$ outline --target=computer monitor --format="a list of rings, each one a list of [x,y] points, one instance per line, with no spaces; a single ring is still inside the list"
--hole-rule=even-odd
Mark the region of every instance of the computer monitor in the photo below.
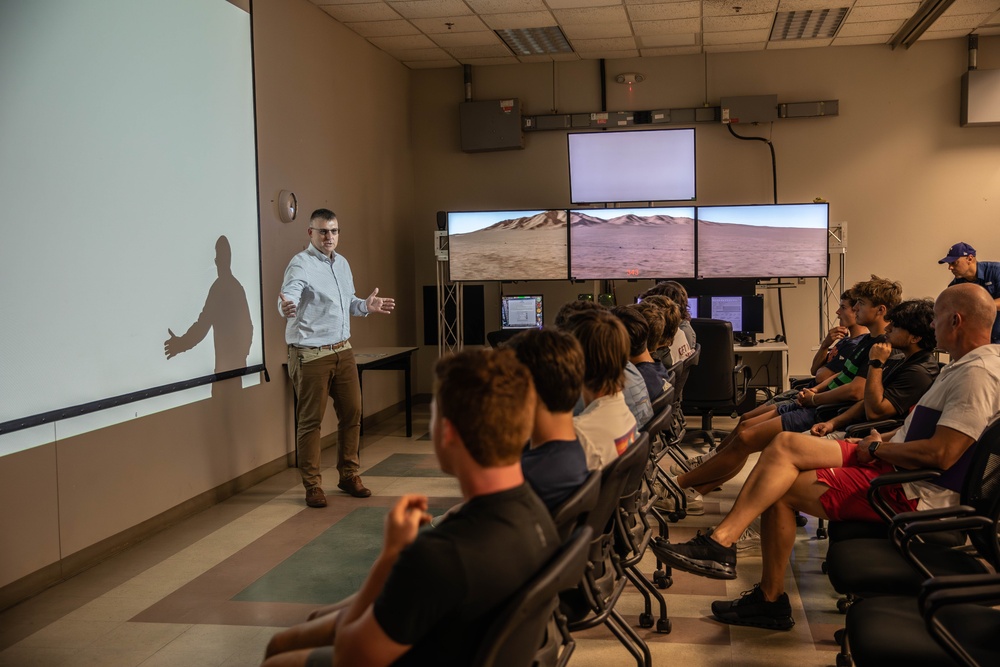
[[[697,296],[688,296],[688,307],[691,318],[695,318],[699,317],[698,311],[699,309],[699,302]]]
[[[710,304],[710,317],[714,319],[725,320],[731,323],[734,334],[742,338],[750,338],[764,331],[764,311],[763,296],[757,295],[753,296],[716,296],[708,297]]]
[[[501,295],[501,330],[540,328],[543,326],[543,295]]]
[[[565,280],[569,277],[567,215],[566,210],[506,210],[502,211],[480,211],[448,212],[447,217],[449,252],[449,278],[453,282],[471,281]]]

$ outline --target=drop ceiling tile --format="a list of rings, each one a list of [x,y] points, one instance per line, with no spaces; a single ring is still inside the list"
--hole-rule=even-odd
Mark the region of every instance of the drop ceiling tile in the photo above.
[[[422,19],[413,19],[409,22],[426,34],[430,34],[456,32],[466,32],[484,30],[488,29],[485,23],[477,16],[468,16],[445,17]],[[449,27],[446,23],[452,23],[453,25]]]
[[[309,0],[314,4],[319,6],[330,5],[339,5],[362,4],[371,4],[373,0]]]
[[[770,29],[742,31],[719,32],[707,33],[703,34],[705,46],[712,45],[741,44],[757,42],[766,42],[770,34]]]
[[[387,5],[381,2],[376,3],[366,2],[368,3],[345,5],[326,5],[319,7],[325,12],[342,23],[369,21],[396,20],[401,19],[400,15]]]
[[[854,7],[858,7],[879,6],[884,5],[899,4],[901,0],[856,0]]]
[[[618,5],[622,5],[622,0],[545,0],[550,9],[564,9],[605,6]]]
[[[654,21],[641,21],[633,22],[633,27],[634,31],[637,36],[649,36],[661,34],[670,34],[696,32],[701,32],[701,19],[695,18],[688,18],[686,19],[678,19]]]
[[[450,55],[443,49],[436,47],[435,48],[419,49],[382,49],[401,62],[414,61],[425,61],[449,59]]]
[[[685,46],[698,44],[698,33],[682,33],[653,35],[637,37],[636,40],[645,55],[648,50],[663,47]]]
[[[742,14],[737,16],[722,16],[706,17],[702,20],[704,32],[716,32],[741,30],[766,29],[770,30],[774,21],[774,14],[758,14],[746,15]]]
[[[501,42],[493,45],[466,46],[450,47],[447,50],[452,56],[464,62],[468,59],[479,58],[513,57],[509,48]]]
[[[854,0],[780,0],[777,11],[792,11],[841,8],[842,7],[850,7],[854,4]],[[897,3],[901,0],[888,0]]]
[[[579,55],[575,53],[565,53],[541,55],[522,56],[518,56],[518,60],[523,63],[531,63],[557,61],[577,61],[581,59]]]
[[[609,22],[624,22],[628,20],[624,6],[616,7],[608,7],[554,10],[553,13],[561,25],[570,25],[587,24],[591,25]]]
[[[403,0],[399,1],[389,0],[389,5],[402,16],[409,19],[418,18],[430,18],[468,15],[473,13],[466,3],[461,0]]]
[[[938,40],[945,39],[962,38],[968,36],[969,30],[934,31],[929,30],[920,37],[920,41],[927,40]]]
[[[620,37],[627,37],[632,35],[632,30],[630,25],[626,22],[603,25],[581,25],[563,26],[563,32],[569,40]]]
[[[702,49],[700,45],[694,45],[692,46],[679,46],[651,48],[644,48],[640,50],[642,56],[654,57],[659,56],[684,55],[697,54],[701,53]]]
[[[467,5],[477,14],[489,14],[513,12],[536,11],[547,9],[545,2],[542,0],[465,0]]]
[[[513,56],[508,56],[506,57],[470,58],[464,58],[460,59],[463,64],[467,64],[475,66],[515,65],[519,63],[518,59]]]
[[[549,11],[539,11],[535,12],[523,12],[483,15],[480,18],[493,30],[524,28],[546,27],[558,25],[555,19]]]
[[[703,0],[703,16],[724,16],[740,14],[751,14],[772,13],[777,10],[778,0],[739,0],[739,2],[734,2],[734,0]],[[741,9],[738,13],[732,8],[739,5]]]
[[[988,19],[992,15],[988,14],[969,14],[971,15],[948,16],[943,15],[932,24],[928,31],[953,30],[959,30],[964,29],[970,31]]]
[[[411,69],[430,69],[456,67],[460,67],[461,65],[457,60],[451,59],[443,59],[441,60],[417,61],[404,61],[403,64]]]
[[[702,4],[700,0],[691,1],[671,2],[662,4],[628,5],[628,13],[633,21],[642,20],[657,20],[687,18],[697,18],[701,17]]]
[[[795,49],[800,48],[813,48],[830,46],[832,42],[832,38],[824,39],[802,39],[786,40],[770,41],[767,46],[767,50]]]
[[[432,35],[431,39],[440,46],[446,48],[469,46],[490,46],[502,43],[500,39],[493,31],[488,31],[449,33],[440,33]]]
[[[703,49],[705,53],[741,52],[748,51],[761,51],[766,49],[767,41],[756,42],[741,44],[704,45]]]
[[[833,46],[865,45],[868,44],[888,44],[892,37],[891,33],[886,35],[872,35],[850,36],[845,37],[838,35],[833,42]]]
[[[900,19],[907,20],[912,16],[919,6],[919,3],[907,3],[905,4],[898,4],[863,7],[855,7],[847,16],[845,23],[854,23],[872,21]]]
[[[435,45],[426,35],[421,34],[417,35],[394,36],[384,37],[373,37],[368,40],[379,48],[387,51],[392,50],[414,49],[433,48]]]
[[[361,36],[368,37],[395,36],[420,34],[420,31],[408,21],[400,19],[399,20],[379,21],[370,21],[355,23],[346,23],[345,25]]]
[[[905,20],[895,20],[891,21],[878,21],[859,23],[845,23],[837,33],[837,37],[846,37],[868,35],[873,35],[894,34],[903,24]]]
[[[955,2],[944,12],[942,16],[949,16],[984,13],[994,13],[1000,8],[1000,4],[995,0],[955,0]]]
[[[574,50],[580,53],[587,51],[605,51],[628,50],[636,48],[635,39],[631,37],[623,37],[625,38],[592,39],[574,40],[572,43]]]
[[[616,51],[612,50],[604,51],[579,51],[580,59],[616,59],[635,58],[639,57],[639,52],[636,48],[632,50],[624,50]]]

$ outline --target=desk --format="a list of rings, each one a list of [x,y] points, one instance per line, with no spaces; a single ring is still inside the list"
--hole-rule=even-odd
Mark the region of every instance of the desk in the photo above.
[[[361,431],[363,435],[363,372],[378,370],[403,370],[405,377],[405,395],[406,437],[412,437],[412,405],[411,382],[411,356],[417,347],[366,347],[353,349],[358,371],[359,383],[362,388],[362,420]]]
[[[753,346],[746,346],[734,345],[735,352],[742,357],[743,363],[750,367],[752,375],[751,387],[761,387],[776,388],[778,393],[790,389],[788,372],[789,354],[787,343],[763,342]]]

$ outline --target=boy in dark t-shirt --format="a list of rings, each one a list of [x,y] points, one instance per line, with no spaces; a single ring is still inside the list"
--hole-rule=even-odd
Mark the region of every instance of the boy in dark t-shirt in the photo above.
[[[435,367],[435,389],[431,409],[431,439],[442,470],[457,477],[466,503],[434,530],[418,532],[429,520],[426,495],[406,495],[398,500],[386,516],[384,545],[359,592],[347,605],[276,634],[269,643],[263,667],[333,664],[382,666],[392,664],[470,665],[498,609],[548,562],[559,546],[559,536],[546,508],[524,481],[520,466],[520,450],[532,430],[535,396],[530,374],[509,349],[465,351],[439,360]]]

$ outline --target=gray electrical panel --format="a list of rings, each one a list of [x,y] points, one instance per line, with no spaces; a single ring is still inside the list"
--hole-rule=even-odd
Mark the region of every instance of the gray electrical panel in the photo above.
[[[1000,125],[1000,70],[992,70],[970,70],[962,75],[961,86],[961,123],[962,127]]]
[[[477,101],[460,103],[461,148],[465,152],[476,152],[523,149],[523,136],[521,126],[521,116],[519,99],[512,99]]]
[[[721,120],[723,124],[740,124],[770,122],[777,120],[777,95],[760,95],[756,96],[722,97],[721,102]]]

